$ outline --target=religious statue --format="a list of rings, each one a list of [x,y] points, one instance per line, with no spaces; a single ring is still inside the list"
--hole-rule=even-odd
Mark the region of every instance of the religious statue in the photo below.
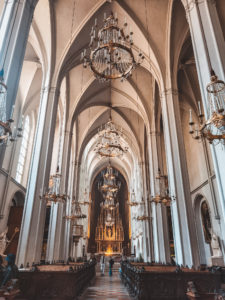
[[[206,244],[211,242],[211,227],[212,229],[211,223],[209,211],[208,206],[206,202],[207,201],[204,201],[201,206],[201,212],[202,220],[203,230]]]
[[[212,232],[211,246],[213,255],[211,256],[214,257],[222,257],[222,253],[220,247],[218,237],[215,233]]]
[[[3,231],[0,235],[0,255],[4,256],[4,253],[7,246],[7,244],[9,241],[7,238],[7,236],[8,226],[5,231]]]

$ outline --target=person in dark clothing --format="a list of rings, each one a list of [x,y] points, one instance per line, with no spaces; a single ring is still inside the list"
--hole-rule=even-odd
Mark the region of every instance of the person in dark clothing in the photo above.
[[[115,261],[111,258],[113,257],[110,257],[109,264],[109,276],[112,276],[112,270],[114,262]]]
[[[3,259],[1,255],[0,256],[0,285],[1,283],[2,282],[5,270],[5,268],[3,264]]]
[[[6,256],[6,262],[7,260],[8,264],[3,274],[3,279],[1,283],[1,287],[3,287],[9,280],[14,279],[18,277],[18,269],[16,265],[15,264],[15,255],[13,254],[8,254],[7,258]]]

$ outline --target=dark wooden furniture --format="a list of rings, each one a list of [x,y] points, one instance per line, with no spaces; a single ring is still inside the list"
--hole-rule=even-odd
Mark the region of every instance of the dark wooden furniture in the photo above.
[[[44,266],[36,267],[40,270],[34,271],[20,271],[19,277],[20,287],[21,293],[18,299],[36,300],[40,299],[44,300],[55,299],[60,300],[75,299],[87,285],[88,285],[95,275],[95,263],[94,262],[90,263],[85,263],[77,265],[73,265],[55,266]]]
[[[185,268],[180,269],[175,266],[155,265],[149,266],[146,264],[133,264],[125,262],[122,262],[121,267],[122,272],[121,273],[122,280],[136,299],[145,300],[179,300],[188,299],[186,294],[189,281],[193,281],[200,295],[205,295],[211,293],[220,288],[221,280],[221,273],[212,273],[208,271],[196,271],[191,269]],[[206,297],[204,299],[212,299]]]

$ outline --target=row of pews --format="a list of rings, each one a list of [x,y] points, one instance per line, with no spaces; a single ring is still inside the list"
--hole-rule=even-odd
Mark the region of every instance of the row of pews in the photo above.
[[[81,292],[89,285],[91,281],[95,276],[95,268],[96,262],[94,261],[90,261],[92,262],[76,263],[71,262],[66,264],[62,263],[49,264],[45,265],[35,265],[21,269],[19,269],[18,280],[16,287],[11,292],[2,294],[3,298],[0,299],[8,299],[29,300],[27,299],[37,300],[41,299],[44,300],[55,299],[59,300],[76,299]],[[16,289],[18,291],[14,297],[13,293]]]
[[[184,267],[151,263],[134,263],[123,261],[121,264],[121,278],[131,294],[133,296],[137,299],[144,300],[172,300],[195,299],[204,300],[225,299],[225,298],[219,297],[218,292],[220,289],[224,274],[219,268],[201,270],[189,269],[188,267]]]

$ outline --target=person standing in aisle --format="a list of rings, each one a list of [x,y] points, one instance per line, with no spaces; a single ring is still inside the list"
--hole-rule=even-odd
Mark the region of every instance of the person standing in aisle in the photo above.
[[[115,261],[111,258],[113,257],[110,257],[109,264],[109,276],[112,276],[112,270],[114,262]]]
[[[100,261],[101,275],[102,276],[104,276],[105,268],[105,255],[102,255]]]

